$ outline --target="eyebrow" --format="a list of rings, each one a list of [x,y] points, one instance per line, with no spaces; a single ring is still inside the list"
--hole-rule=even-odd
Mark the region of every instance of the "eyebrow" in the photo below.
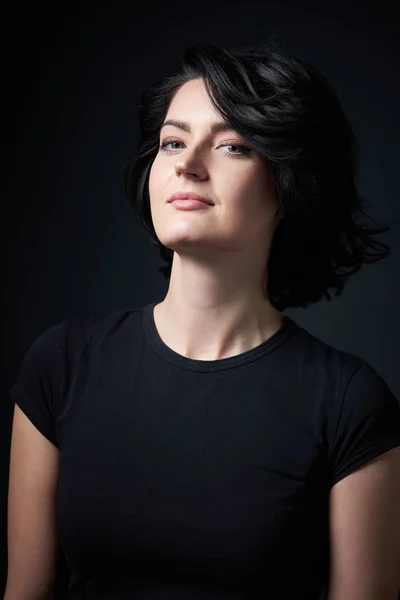
[[[185,121],[178,120],[172,119],[168,119],[162,124],[161,128],[162,128],[168,125],[174,126],[187,132],[190,132],[191,130],[189,123]],[[219,122],[214,122],[211,126],[211,131],[214,135],[219,132],[232,130],[231,126],[226,123],[222,121],[217,121]]]

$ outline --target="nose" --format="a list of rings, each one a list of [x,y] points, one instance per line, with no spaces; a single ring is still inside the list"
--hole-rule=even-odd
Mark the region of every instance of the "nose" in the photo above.
[[[197,178],[203,179],[207,177],[207,171],[203,162],[196,157],[192,154],[184,157],[180,155],[175,164],[175,171],[178,176],[184,175],[188,175]]]

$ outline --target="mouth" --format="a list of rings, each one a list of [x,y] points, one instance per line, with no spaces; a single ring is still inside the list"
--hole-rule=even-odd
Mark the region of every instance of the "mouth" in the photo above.
[[[174,194],[168,199],[168,203],[172,203],[176,200],[183,201],[195,201],[205,203],[203,204],[213,205],[213,202],[207,198],[192,192],[178,192]]]

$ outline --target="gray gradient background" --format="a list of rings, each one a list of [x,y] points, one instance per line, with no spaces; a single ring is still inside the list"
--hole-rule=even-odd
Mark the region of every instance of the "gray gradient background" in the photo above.
[[[123,166],[135,147],[136,125],[133,101],[135,93],[176,68],[186,45],[207,40],[223,44],[249,44],[276,38],[286,52],[305,59],[321,70],[336,90],[357,135],[361,152],[358,186],[371,216],[393,229],[380,238],[392,245],[392,255],[382,262],[366,266],[349,281],[342,296],[304,309],[285,311],[297,322],[328,343],[364,358],[380,373],[400,400],[399,308],[400,304],[400,212],[398,176],[400,107],[399,61],[400,29],[394,2],[380,1],[368,6],[343,2],[227,2],[166,2],[162,4],[125,2],[83,2],[47,9],[44,3],[19,7],[3,21],[3,98],[10,106],[2,113],[7,146],[3,163],[6,253],[5,368],[2,415],[1,456],[2,475],[0,524],[0,575],[5,585],[6,563],[6,514],[9,450],[13,402],[6,396],[30,343],[45,329],[69,316],[87,316],[126,307],[138,307],[163,298],[168,284],[156,270],[161,263],[158,252],[135,222],[123,190]]]

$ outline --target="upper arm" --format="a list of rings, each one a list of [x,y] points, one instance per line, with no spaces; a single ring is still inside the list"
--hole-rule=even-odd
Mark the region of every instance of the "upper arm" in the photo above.
[[[400,587],[400,447],[395,447],[345,477],[333,486],[330,493],[330,506],[329,510],[331,563],[327,600],[397,600]]]
[[[5,600],[43,600],[51,597],[55,585],[58,554],[58,534],[56,514],[59,468],[59,450],[45,437],[39,432],[19,407],[15,403],[12,427],[8,500],[8,568]]]

